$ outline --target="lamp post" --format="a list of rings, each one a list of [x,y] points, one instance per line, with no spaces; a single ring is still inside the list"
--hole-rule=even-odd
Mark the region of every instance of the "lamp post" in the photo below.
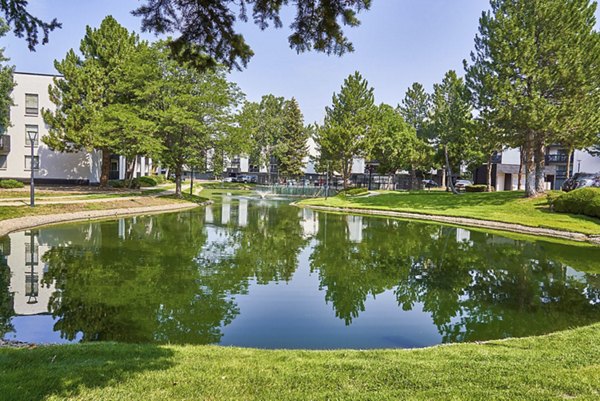
[[[26,132],[30,141],[31,154],[30,165],[31,174],[30,179],[30,206],[33,207],[35,206],[34,199],[35,186],[34,183],[34,171],[36,166],[34,159],[34,143],[37,137],[37,132],[32,130]]]
[[[578,168],[577,172],[579,173],[580,172],[581,160],[578,159],[577,161],[578,163]]]

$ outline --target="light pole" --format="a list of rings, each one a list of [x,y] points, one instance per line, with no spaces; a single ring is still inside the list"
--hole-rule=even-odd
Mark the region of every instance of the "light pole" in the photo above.
[[[581,160],[577,160],[578,164],[578,172],[577,170],[578,174],[580,172]]]
[[[33,207],[35,206],[34,199],[35,186],[34,183],[34,172],[36,165],[34,158],[34,143],[37,137],[37,132],[32,130],[26,132],[30,141],[31,154],[30,165],[31,174],[30,179],[30,206]]]

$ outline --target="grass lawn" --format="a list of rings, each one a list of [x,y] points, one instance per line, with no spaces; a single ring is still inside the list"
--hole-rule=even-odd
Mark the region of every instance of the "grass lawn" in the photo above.
[[[442,399],[503,400],[596,399],[600,398],[600,324],[540,337],[434,347],[417,350],[329,351],[273,351],[212,346],[163,346],[102,343],[41,347],[30,349],[0,349],[0,393],[3,400],[79,399],[92,400],[223,400],[351,399],[356,400],[416,399],[437,400]]]
[[[185,201],[186,200],[169,199],[165,198],[143,197],[141,196],[135,199],[122,200],[117,198],[114,201],[66,204],[38,205],[32,208],[27,206],[0,206],[0,220],[29,216],[40,215],[60,214],[91,210],[101,210],[127,208],[132,208],[150,206],[156,206],[170,204],[177,202]]]
[[[437,191],[401,192],[381,191],[380,195],[367,197],[339,197],[308,199],[300,201],[300,205],[330,206],[335,207],[386,210],[426,214],[473,218],[477,219],[519,224],[536,227],[542,227],[587,234],[600,234],[600,220],[585,216],[551,212],[545,197],[530,199],[524,198],[524,193],[519,191],[506,191],[487,193],[467,193],[456,195],[450,193]]]

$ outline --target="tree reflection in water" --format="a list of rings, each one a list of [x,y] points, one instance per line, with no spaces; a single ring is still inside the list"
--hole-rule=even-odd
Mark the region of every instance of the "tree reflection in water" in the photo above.
[[[225,206],[215,205],[210,209],[70,226],[70,237],[59,226],[40,230],[40,237],[51,247],[42,257],[47,270],[43,277],[43,285],[55,284],[48,311],[56,318],[55,327],[65,338],[74,339],[81,332],[84,341],[107,340],[132,342],[217,343],[221,341],[224,328],[243,312],[240,295],[251,297],[255,285],[268,286],[278,282],[292,282],[299,266],[309,266],[320,285],[302,296],[322,298],[348,327],[369,312],[369,300],[385,293],[395,297],[400,313],[388,318],[405,319],[401,311],[416,311],[429,317],[428,323],[440,333],[442,342],[468,341],[538,334],[586,324],[600,320],[600,276],[600,248],[518,240],[492,234],[439,225],[388,219],[306,212],[283,203],[257,202],[231,203]],[[0,336],[11,330],[12,305],[8,269],[0,267]],[[319,327],[314,327],[315,342],[321,334]],[[304,314],[323,313],[315,310],[303,310]]]

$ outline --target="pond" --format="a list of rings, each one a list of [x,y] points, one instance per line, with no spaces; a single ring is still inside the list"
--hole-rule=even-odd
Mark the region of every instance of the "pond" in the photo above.
[[[386,218],[324,213],[292,206],[284,201],[255,199],[247,197],[224,197],[220,203],[190,211],[99,222],[74,223],[15,233],[0,239],[0,334],[2,338],[41,343],[106,340],[128,342],[217,344],[267,348],[329,349],[334,348],[413,348],[443,343],[496,339],[546,333],[600,321],[600,247],[523,239],[462,228]]]

